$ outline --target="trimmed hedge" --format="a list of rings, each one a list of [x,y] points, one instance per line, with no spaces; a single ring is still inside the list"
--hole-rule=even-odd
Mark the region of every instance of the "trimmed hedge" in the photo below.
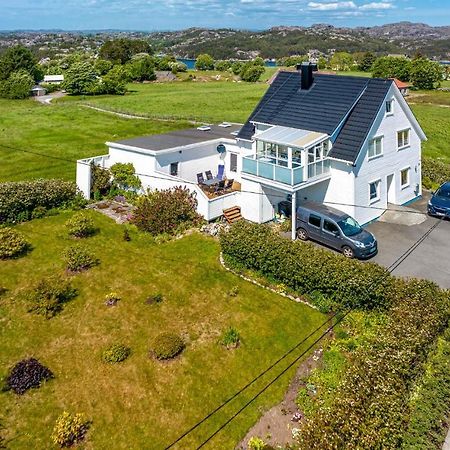
[[[54,179],[52,180],[40,180],[21,182],[12,182],[0,183],[0,223],[15,223],[30,220],[36,208],[52,209],[68,205],[75,200],[77,193],[76,183]]]
[[[185,347],[183,340],[177,335],[169,332],[165,332],[158,335],[154,340],[152,344],[151,353],[159,360],[163,360],[172,359],[183,351]]]
[[[254,270],[267,277],[283,284],[301,295],[319,293],[327,298],[327,302],[321,300],[317,306],[322,310],[335,309],[342,307],[364,308],[385,307],[389,302],[388,292],[393,279],[385,268],[373,263],[364,263],[354,260],[349,260],[342,256],[317,247],[311,243],[307,243],[285,239],[268,227],[243,221],[239,221],[232,226],[229,232],[222,233],[220,237],[221,248],[226,261],[234,267]],[[312,295],[310,301],[314,304],[318,296]]]
[[[397,449],[402,448],[403,437],[409,416],[409,402],[414,389],[414,381],[422,375],[426,358],[435,341],[447,324],[449,318],[450,296],[449,291],[442,291],[435,285],[428,281],[412,280],[408,281],[397,280],[391,291],[394,306],[390,310],[385,322],[353,353],[350,365],[336,391],[332,404],[328,407],[323,407],[302,425],[300,437],[300,448],[309,450],[336,449],[357,450],[362,449]]]

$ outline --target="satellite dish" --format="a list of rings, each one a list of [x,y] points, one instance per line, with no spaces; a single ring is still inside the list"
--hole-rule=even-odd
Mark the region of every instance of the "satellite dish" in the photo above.
[[[225,145],[221,144],[220,143],[217,147],[217,152],[220,154],[222,154],[226,152],[226,148]]]

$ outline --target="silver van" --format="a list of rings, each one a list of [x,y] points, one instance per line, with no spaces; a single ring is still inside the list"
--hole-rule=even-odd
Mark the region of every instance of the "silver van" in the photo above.
[[[374,256],[377,252],[377,241],[373,234],[365,230],[359,225],[357,221],[347,214],[339,210],[320,204],[312,202],[304,202],[297,208],[296,227],[297,237],[304,241],[310,239],[318,242],[342,252],[345,257],[362,259]]]

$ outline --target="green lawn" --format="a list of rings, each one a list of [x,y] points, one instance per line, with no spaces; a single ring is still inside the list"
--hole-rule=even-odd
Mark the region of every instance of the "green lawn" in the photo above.
[[[123,228],[95,211],[90,213],[101,231],[85,241],[101,260],[100,266],[72,277],[74,285],[79,289],[79,296],[67,304],[60,314],[48,320],[28,312],[19,291],[45,275],[64,272],[60,252],[74,241],[66,236],[64,223],[72,213],[68,213],[23,224],[17,227],[28,237],[34,247],[30,254],[14,261],[0,261],[0,281],[9,291],[0,301],[0,339],[1,343],[0,370],[4,375],[8,367],[25,357],[35,356],[55,373],[55,378],[42,387],[19,397],[10,392],[0,393],[3,426],[11,449],[51,449],[50,436],[55,419],[62,411],[83,412],[93,421],[84,449],[119,449],[162,448],[251,379],[324,320],[324,316],[312,309],[257,287],[225,271],[218,262],[219,246],[216,241],[197,234],[164,244],[154,244],[151,237],[132,231],[132,242],[123,242]],[[211,442],[210,449],[231,449],[257,419],[262,408],[269,407],[281,399],[291,375],[291,371],[264,394]],[[149,341],[161,331],[173,331],[181,334],[188,344],[181,357],[169,363],[160,363],[148,357]],[[243,396],[233,402],[179,445],[180,449],[193,448],[250,398],[270,378],[265,376]],[[120,341],[133,348],[129,360],[117,365],[107,365],[101,361],[100,354],[104,346]],[[217,343],[220,335],[229,325],[237,328],[242,337],[242,344],[237,350],[227,350]],[[112,290],[123,298],[115,308],[104,306],[104,296]],[[144,299],[157,292],[163,293],[164,301],[159,305],[146,305]],[[236,298],[226,295],[235,285],[240,290]]]

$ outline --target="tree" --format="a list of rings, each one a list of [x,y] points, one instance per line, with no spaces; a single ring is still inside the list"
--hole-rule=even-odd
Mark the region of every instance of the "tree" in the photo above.
[[[130,60],[132,56],[141,53],[151,54],[152,50],[150,44],[144,40],[120,38],[118,39],[106,41],[100,48],[99,54],[101,58],[116,63],[124,64]]]
[[[377,58],[373,64],[372,69],[372,76],[380,78],[396,78],[402,81],[409,81],[410,75],[411,65],[411,61],[403,57],[391,57],[388,56]]]
[[[145,81],[150,81],[156,79],[155,70],[154,72],[155,64],[153,58],[147,55],[147,56],[135,59],[126,65],[128,75],[131,80],[140,82]]]
[[[99,93],[106,94],[120,95],[124,95],[127,90],[126,85],[127,79],[127,75],[124,68],[122,66],[116,65],[105,75],[102,78],[101,83],[98,84]]]
[[[164,71],[171,71],[172,69],[172,64],[177,62],[175,56],[171,55],[166,55],[162,57],[160,57],[155,59],[155,65],[157,70]]]
[[[220,61],[216,61],[214,68],[215,70],[223,72],[229,70],[231,67],[231,62],[227,60],[218,60]]]
[[[318,69],[321,70],[326,69],[328,62],[326,58],[322,56],[320,56],[318,60],[317,66],[318,64]]]
[[[330,65],[333,70],[344,71],[349,71],[354,63],[354,59],[353,59],[352,55],[346,52],[335,52],[330,61]]]
[[[12,99],[21,99],[29,97],[31,89],[34,83],[34,81],[30,74],[24,69],[22,69],[12,73],[6,81],[0,82],[0,96],[5,98]]]
[[[240,61],[236,61],[232,64],[231,69],[234,75],[239,75],[241,72],[244,65],[244,63]]]
[[[98,80],[98,75],[93,65],[89,62],[79,62],[74,64],[66,71],[64,82],[62,86],[69,94],[76,95],[83,95],[95,93],[97,88]]]
[[[443,75],[443,71],[439,63],[431,61],[425,58],[417,58],[412,61],[411,66],[410,76],[410,80],[416,88],[429,90],[434,88],[434,84],[442,80]]]
[[[106,75],[113,67],[113,63],[110,61],[102,59],[97,59],[94,65],[94,66],[99,75]]]
[[[197,58],[195,65],[196,70],[203,70],[201,71],[208,70],[213,70],[214,68],[214,61],[212,57],[210,55],[206,54],[200,54]]]
[[[7,49],[0,59],[0,80],[7,80],[12,73],[17,72],[23,69],[32,75],[34,75],[35,68],[37,63],[31,51],[27,48],[21,45],[17,45]]]
[[[261,76],[265,71],[265,67],[258,64],[254,64],[253,62],[249,62],[244,65],[241,72],[240,76],[243,81],[250,82],[257,82]]]
[[[371,52],[365,52],[362,56],[362,57],[358,65],[358,69],[365,72],[369,72],[371,69],[376,59],[376,56]]]

